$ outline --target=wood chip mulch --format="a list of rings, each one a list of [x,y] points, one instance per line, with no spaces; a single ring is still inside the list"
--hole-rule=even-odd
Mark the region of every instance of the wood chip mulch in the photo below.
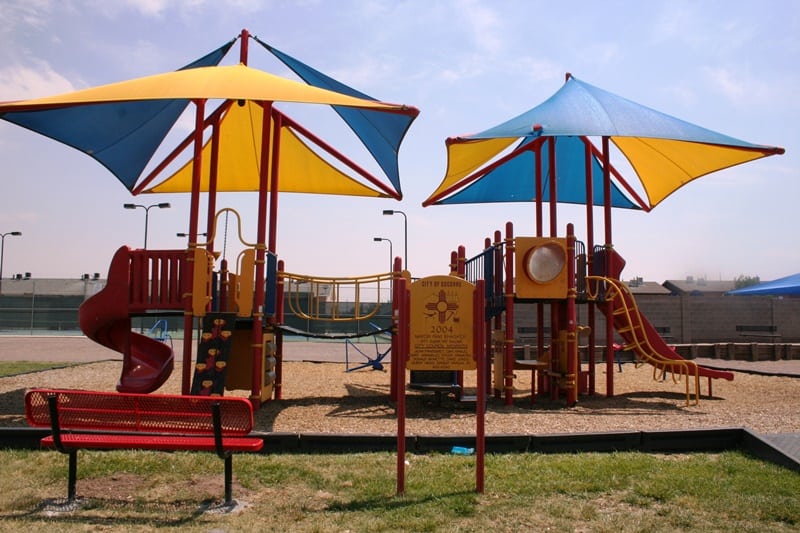
[[[516,371],[514,406],[507,406],[501,398],[489,399],[486,416],[486,433],[531,435],[642,430],[676,430],[743,427],[762,433],[800,432],[800,378],[765,376],[736,372],[734,381],[713,381],[713,398],[708,398],[708,380],[701,378],[701,401],[686,407],[685,382],[654,381],[652,367],[627,364],[621,373],[614,369],[614,397],[605,396],[606,367],[597,367],[596,395],[581,395],[576,406],[567,408],[563,398],[556,401],[538,396],[534,405],[530,406],[530,372]],[[256,430],[295,433],[363,434],[395,434],[397,427],[395,407],[389,400],[389,373],[367,369],[346,373],[343,363],[285,362],[282,399],[266,403],[256,414]],[[0,427],[25,426],[23,399],[25,390],[33,387],[66,388],[113,391],[121,369],[120,361],[105,361],[0,378]],[[439,405],[432,393],[408,391],[406,435],[469,435],[475,432],[475,404],[444,397]],[[177,369],[158,393],[180,393],[180,373]],[[464,385],[474,384],[474,376],[466,372]],[[228,395],[247,396],[248,391],[229,391]]]

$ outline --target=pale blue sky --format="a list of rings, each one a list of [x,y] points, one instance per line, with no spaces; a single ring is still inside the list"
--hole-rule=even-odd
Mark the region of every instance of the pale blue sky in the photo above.
[[[584,81],[663,112],[743,140],[785,147],[787,153],[726,170],[688,184],[649,213],[614,211],[614,245],[627,260],[624,280],[637,276],[657,282],[690,276],[729,280],[743,273],[769,280],[800,271],[800,239],[796,231],[800,196],[800,3],[793,1],[477,1],[409,1],[101,0],[1,0],[0,11],[0,101],[41,96],[177,69],[238,35],[243,30],[377,99],[414,105],[421,110],[400,151],[403,201],[286,195],[280,201],[278,251],[289,271],[330,276],[363,275],[385,271],[389,264],[388,244],[372,241],[377,236],[392,239],[394,255],[403,255],[403,217],[381,215],[383,209],[400,209],[408,215],[408,261],[414,277],[446,273],[450,251],[463,243],[471,256],[481,248],[485,238],[512,220],[518,235],[534,233],[532,204],[508,204],[420,207],[441,180],[446,166],[445,137],[484,130],[537,105],[560,88],[568,71]],[[188,196],[132,196],[97,162],[73,150],[0,120],[0,232],[23,231],[23,237],[6,237],[4,276],[30,271],[36,277],[79,277],[82,273],[105,272],[117,246],[142,246],[144,212],[122,210],[122,203],[172,202],[172,210],[150,210],[149,248],[177,248],[185,244],[174,233],[188,230]],[[305,108],[285,108],[292,116],[365,164],[363,157],[325,113]],[[227,195],[219,205],[241,208],[254,239],[253,195]],[[292,78],[261,48],[251,44],[250,65]],[[559,207],[559,226],[574,221],[579,239],[585,240],[583,208]],[[238,45],[228,61],[238,58]],[[602,241],[602,226],[594,239]]]

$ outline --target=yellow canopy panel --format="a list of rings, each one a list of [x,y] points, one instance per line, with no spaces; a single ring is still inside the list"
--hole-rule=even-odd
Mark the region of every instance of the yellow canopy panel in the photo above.
[[[650,207],[654,207],[682,186],[698,178],[713,172],[764,157],[766,154],[762,151],[744,147],[689,142],[681,140],[614,136],[611,140],[624,154],[635,170],[647,195]]]
[[[149,100],[206,99],[273,101],[326,104],[375,109],[400,110],[405,106],[353,97],[280,77],[263,71],[240,64],[229,66],[211,66],[174,71],[95,87],[60,95],[28,100],[9,102],[0,102],[0,111],[6,112],[96,103]]]
[[[489,162],[493,158],[519,139],[513,138],[494,138],[490,139],[470,140],[459,140],[447,143],[448,157],[448,162],[446,174],[439,186],[430,196],[428,200],[438,196],[443,192],[458,184],[461,180]]]
[[[249,102],[243,106],[232,105],[221,120],[219,140],[217,192],[251,192],[259,190],[261,166],[262,117],[264,113],[259,105]],[[388,195],[373,189],[355,180],[331,164],[306,145],[291,129],[284,126],[281,130],[279,161],[279,191],[373,197],[388,197]],[[144,191],[146,193],[168,193],[191,192],[193,163],[190,159],[186,164],[164,181]],[[201,191],[209,192],[211,143],[210,139],[205,144],[202,151]]]

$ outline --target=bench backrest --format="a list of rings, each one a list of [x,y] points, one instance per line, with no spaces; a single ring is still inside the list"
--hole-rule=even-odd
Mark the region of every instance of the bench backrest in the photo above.
[[[55,396],[58,402],[59,423],[62,430],[83,430],[158,433],[167,434],[214,434],[212,407],[216,402],[220,405],[222,434],[230,436],[245,435],[253,430],[253,409],[249,399],[235,397],[183,396],[100,392],[76,390],[34,389],[26,393],[25,400],[26,417],[30,425],[36,427],[51,427],[48,397]]]

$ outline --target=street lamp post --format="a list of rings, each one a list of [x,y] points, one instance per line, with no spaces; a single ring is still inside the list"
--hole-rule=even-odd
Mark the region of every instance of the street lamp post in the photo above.
[[[0,234],[0,294],[2,294],[2,272],[3,268],[4,246],[4,241],[6,236],[22,236],[22,233],[19,231],[11,231],[13,232],[8,232]]]
[[[149,220],[149,210],[154,207],[158,207],[160,209],[170,208],[172,204],[165,202],[164,203],[152,204],[148,206],[140,205],[138,204],[126,203],[122,206],[126,209],[132,209],[141,208],[145,210],[145,223],[144,240],[144,244],[143,248],[147,249],[148,226]]]
[[[404,270],[409,270],[408,262],[407,257],[408,233],[407,218],[406,214],[402,211],[396,210],[383,210],[383,215],[387,215],[402,214],[404,221],[404,249],[403,266]]]
[[[393,253],[392,248],[393,248],[391,239],[379,237],[374,237],[373,241],[378,242],[385,241],[389,243],[389,254],[390,260],[389,262],[390,266],[389,271],[391,272],[393,269]]]

